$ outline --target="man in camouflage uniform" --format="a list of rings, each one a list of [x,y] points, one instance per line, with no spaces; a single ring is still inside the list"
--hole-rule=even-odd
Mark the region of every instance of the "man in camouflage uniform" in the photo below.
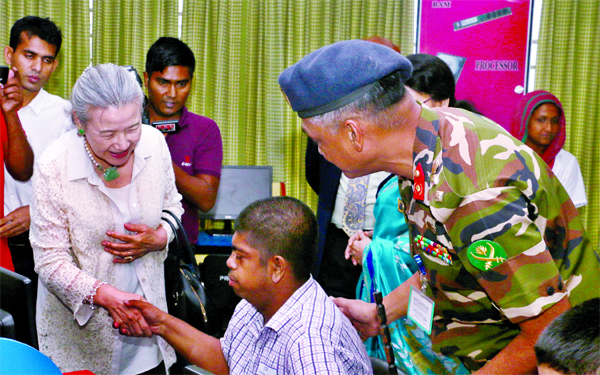
[[[538,335],[550,321],[571,306],[600,295],[600,259],[590,244],[576,210],[562,186],[535,152],[513,138],[497,124],[469,112],[456,109],[426,109],[405,92],[402,83],[410,74],[410,62],[387,48],[357,40],[336,43],[313,52],[284,71],[279,78],[280,85],[292,107],[301,116],[303,129],[318,145],[321,153],[351,178],[382,170],[398,175],[402,200],[397,208],[405,212],[414,246],[412,250],[423,261],[425,276],[417,274],[384,298],[388,322],[406,315],[410,287],[426,286],[426,295],[436,303],[431,337],[434,349],[446,355],[459,357],[469,369],[490,373],[529,373],[535,371],[536,362],[533,347]],[[335,299],[338,306],[351,318],[363,337],[377,335],[379,327],[375,305],[356,300]],[[446,255],[427,250],[423,242],[442,250]]]

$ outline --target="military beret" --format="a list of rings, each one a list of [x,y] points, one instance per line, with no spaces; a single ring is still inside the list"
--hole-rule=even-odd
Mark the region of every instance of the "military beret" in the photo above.
[[[280,87],[294,111],[298,112],[299,117],[306,118],[323,114],[340,108],[354,101],[369,91],[377,81],[395,71],[400,70],[403,82],[411,76],[412,66],[409,60],[389,47],[372,42],[360,40],[348,40],[325,46],[312,52],[293,65],[284,70],[280,75],[278,80]]]

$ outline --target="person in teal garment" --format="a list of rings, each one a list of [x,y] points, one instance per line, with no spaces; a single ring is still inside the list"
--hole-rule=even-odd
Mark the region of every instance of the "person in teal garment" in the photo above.
[[[408,234],[408,226],[398,203],[400,199],[397,176],[391,175],[380,186],[374,208],[375,226],[372,232],[360,231],[349,239],[346,255],[354,264],[362,263],[363,270],[356,289],[356,298],[373,304],[373,293],[378,290],[385,296],[413,275],[418,270],[414,260],[410,255],[410,242]],[[429,336],[407,317],[395,321],[389,325],[392,345],[397,367],[401,373],[413,375],[422,374],[470,374],[460,361],[436,353],[432,350]],[[386,359],[382,336],[367,338],[364,343],[369,356]]]

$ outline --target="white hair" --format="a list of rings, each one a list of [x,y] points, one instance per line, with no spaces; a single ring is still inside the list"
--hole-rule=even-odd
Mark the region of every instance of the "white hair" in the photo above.
[[[70,100],[72,105],[73,117],[75,123],[75,116],[83,127],[89,122],[91,110],[98,109],[119,108],[132,103],[139,104],[141,113],[144,94],[138,83],[132,79],[130,73],[123,67],[112,64],[103,64],[86,68],[75,84],[72,91]]]

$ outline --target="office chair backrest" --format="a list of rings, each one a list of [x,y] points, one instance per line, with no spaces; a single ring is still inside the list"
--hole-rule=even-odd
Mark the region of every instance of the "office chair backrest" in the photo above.
[[[229,255],[219,254],[210,254],[205,257],[203,262],[200,266],[201,275],[208,296],[222,315],[223,318],[228,322],[241,298],[236,295],[232,287],[228,285],[229,280],[228,273],[230,271],[226,263]]]
[[[37,332],[35,318],[35,302],[30,278],[26,277],[1,267],[0,268],[0,308],[8,312],[13,316],[15,327],[15,338],[19,341],[38,349]]]
[[[33,374],[42,375],[62,375],[60,369],[45,355],[34,348],[23,343],[7,338],[0,338],[0,375],[29,375]]]

